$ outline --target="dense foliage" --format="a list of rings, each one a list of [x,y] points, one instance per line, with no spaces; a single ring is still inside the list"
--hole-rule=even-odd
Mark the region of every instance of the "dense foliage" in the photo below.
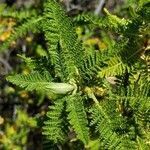
[[[12,18],[17,20],[14,31],[10,36],[0,47],[0,52],[6,51],[12,44],[12,42],[27,36],[31,31],[33,35],[41,35],[43,40],[38,47],[40,46],[42,55],[34,56],[17,55],[25,62],[28,71],[24,73],[14,72],[6,77],[6,80],[34,94],[41,95],[51,103],[44,119],[39,117],[35,118],[27,125],[32,127],[37,126],[42,130],[43,138],[42,142],[44,149],[52,149],[56,148],[69,149],[87,149],[94,150],[105,149],[114,150],[139,149],[148,150],[150,146],[150,56],[149,38],[150,28],[150,1],[139,0],[139,1],[130,0],[131,7],[128,7],[129,13],[125,18],[119,17],[111,13],[105,8],[101,17],[92,13],[84,12],[71,18],[67,14],[61,3],[56,0],[47,0],[43,2],[43,9],[39,10],[38,8],[12,13],[10,8],[10,13],[5,13],[5,11],[1,11],[1,17],[6,18]],[[12,149],[3,144],[2,148],[7,149]],[[3,5],[2,10],[7,9]],[[37,125],[35,120],[38,120],[39,124]]]

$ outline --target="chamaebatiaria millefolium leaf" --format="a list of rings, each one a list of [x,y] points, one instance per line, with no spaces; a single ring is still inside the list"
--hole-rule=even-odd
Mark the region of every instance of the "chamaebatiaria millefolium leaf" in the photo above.
[[[63,147],[67,142],[72,146],[80,145],[80,149],[91,149],[94,142],[97,149],[123,150],[128,149],[146,149],[150,146],[149,142],[150,128],[150,106],[149,101],[150,97],[149,56],[149,33],[149,29],[150,3],[142,0],[137,2],[137,8],[131,18],[121,18],[116,15],[112,14],[105,8],[103,16],[96,16],[93,14],[82,14],[72,19],[67,16],[65,11],[59,2],[55,0],[47,0],[43,2],[43,15],[36,14],[36,18],[31,16],[27,13],[26,21],[16,28],[15,33],[0,47],[0,51],[9,47],[12,41],[24,36],[28,31],[37,32],[41,32],[45,37],[45,46],[46,56],[38,58],[33,58],[21,56],[32,72],[26,75],[22,74],[13,75],[7,77],[8,81],[26,90],[33,91],[44,91],[50,100],[53,100],[48,110],[46,119],[43,124],[43,135],[45,135],[46,143],[51,145],[55,144]],[[90,49],[89,53],[78,39],[75,30],[76,26],[91,29],[99,29],[109,35],[111,32],[112,40],[111,45],[107,46],[102,50]],[[4,18],[8,15],[3,14]],[[11,17],[15,17],[14,13]],[[16,12],[16,17],[18,16]]]

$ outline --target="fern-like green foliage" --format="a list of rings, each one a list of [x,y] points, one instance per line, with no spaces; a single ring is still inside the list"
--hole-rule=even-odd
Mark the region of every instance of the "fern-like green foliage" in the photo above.
[[[20,74],[13,76],[11,76],[7,77],[7,80],[12,82],[21,87],[24,88],[29,91],[38,90],[36,91],[41,90],[45,90],[46,86],[48,86],[51,81],[51,79],[48,73],[46,73],[43,75],[42,75],[37,72],[32,73],[27,75],[21,75],[23,74],[19,75]]]
[[[101,17],[95,16],[91,14],[86,14],[80,15],[74,20],[80,23],[81,22],[92,25],[92,26],[96,26],[106,30],[110,29],[115,32],[121,34],[121,38],[119,42],[118,40],[110,52],[110,50],[108,50],[108,56],[106,57],[110,57],[110,60],[106,63],[109,67],[105,67],[103,71],[99,73],[101,77],[102,76],[117,75],[123,74],[125,69],[130,69],[132,63],[134,63],[138,60],[141,55],[142,49],[142,44],[144,47],[144,37],[141,38],[139,35],[142,28],[148,28],[146,21],[148,20],[149,16],[149,12],[147,8],[149,4],[150,3],[146,4],[141,8],[139,8],[139,9],[136,16],[129,20],[123,19],[121,19],[116,16],[111,14],[105,9],[106,17]],[[142,35],[146,37],[147,34]],[[143,18],[147,18],[146,20]],[[131,49],[130,51],[128,50]]]
[[[80,144],[82,143],[81,149],[87,148],[92,149],[92,145],[95,141],[97,149],[123,150],[128,149],[137,150],[139,147],[146,148],[150,146],[149,141],[150,118],[149,117],[150,112],[149,101],[150,96],[149,57],[148,38],[150,11],[150,4],[143,1],[137,1],[141,4],[137,8],[132,17],[128,19],[123,19],[111,14],[108,10],[104,9],[104,16],[95,16],[92,14],[84,14],[77,17],[73,20],[67,16],[64,10],[56,0],[47,0],[43,2],[43,14],[39,15],[35,18],[27,16],[27,21],[23,22],[19,27],[16,27],[16,32],[2,45],[2,49],[8,48],[11,42],[25,35],[28,31],[44,33],[47,56],[38,58],[33,58],[21,56],[31,70],[31,73],[27,75],[20,75],[8,76],[7,80],[20,87],[30,91],[44,91],[48,96],[50,100],[55,99],[48,109],[46,120],[43,127],[43,134],[46,138],[46,142],[49,141],[53,144],[57,144],[64,145],[69,142],[72,146],[74,141]],[[102,51],[91,50],[90,53],[83,48],[75,32],[76,25],[85,27],[89,29],[99,29],[113,36],[113,44],[108,46]],[[117,81],[112,81],[108,83],[106,78],[117,79]],[[120,83],[116,84],[119,79]],[[53,95],[57,95],[54,99]]]
[[[93,78],[93,77],[95,74],[96,73],[101,70],[101,67],[100,67],[102,63],[103,60],[104,62],[103,56],[102,58],[103,54],[99,52],[94,52],[90,55],[89,55],[87,59],[85,59],[81,70],[82,70],[83,76],[83,78],[88,80]]]
[[[81,45],[77,39],[71,20],[67,17],[66,16],[64,10],[58,5],[56,1],[52,0],[53,1],[49,0],[46,3],[45,1],[44,9],[45,7],[44,15],[43,30],[45,31],[45,35],[46,39],[48,42],[49,51],[52,64],[56,66],[55,69],[57,69],[56,72],[57,73],[59,74],[62,73],[60,64],[61,66],[62,64],[65,71],[64,77],[68,76],[68,78],[73,78],[73,76],[77,74],[77,67],[81,65],[82,60],[81,58],[83,54],[83,51]],[[45,21],[47,22],[45,25]],[[61,72],[59,73],[59,69]]]
[[[143,150],[144,149],[150,146],[149,145],[147,142],[143,143],[140,143],[139,138],[138,136],[142,137],[143,141],[147,141],[148,139],[147,135],[149,134],[149,124],[150,119],[149,116],[150,110],[150,106],[149,95],[148,97],[149,91],[148,84],[145,85],[147,86],[138,85],[134,84],[136,85],[133,87],[129,87],[127,91],[128,94],[127,95],[123,94],[123,92],[113,95],[111,95],[111,98],[120,103],[118,109],[119,107],[118,111],[120,111],[123,117],[130,114],[130,121],[132,121],[132,124],[130,125],[130,129],[128,129],[129,135],[130,140],[133,142],[132,140],[136,137],[136,143],[133,143],[133,148],[131,149],[136,149],[140,146]],[[137,88],[136,86],[142,87],[140,88],[142,89]],[[147,126],[148,128],[144,128],[144,126]],[[135,125],[134,127],[133,125],[134,123]],[[129,144],[129,145],[130,146],[132,144]],[[127,142],[131,143],[129,141]],[[124,109],[121,108],[126,108]],[[127,146],[126,144],[125,146]],[[131,127],[132,126],[132,129]]]
[[[23,21],[21,20],[29,18],[33,17],[37,17],[36,10],[24,10],[16,11],[15,8],[11,8],[6,6],[5,4],[1,4],[0,9],[0,17],[3,18],[10,18],[17,19],[17,21]]]
[[[83,101],[82,97],[78,94],[74,95],[73,95],[69,97],[68,96],[67,103],[67,110],[69,113],[68,118],[70,123],[73,127],[77,135],[77,138],[81,140],[85,145],[88,145],[89,139],[89,131],[87,126],[88,124],[86,115],[85,110],[83,105]]]
[[[109,66],[105,68],[99,72],[99,76],[102,77],[106,76],[107,77],[111,76],[120,75],[124,73],[126,71],[127,67],[130,68],[128,66],[123,63],[120,59],[121,58],[117,56],[115,57],[114,57],[110,60],[109,60],[107,64]]]
[[[23,74],[19,75],[19,74],[15,76],[10,76],[6,79],[9,81],[10,81],[15,84],[23,88],[24,88],[29,91],[34,91],[32,90],[41,91],[45,91],[49,96],[54,94],[54,95],[56,94],[60,95],[64,95],[68,93],[73,91],[75,88],[76,87],[70,84],[64,83],[55,83],[51,82],[51,77],[49,73],[47,72],[42,73],[44,74],[37,73],[39,72],[35,72],[27,75],[21,75]]]
[[[32,70],[37,71],[41,73],[46,72],[46,71],[51,69],[52,66],[48,58],[49,57],[43,56],[35,58],[25,57],[27,56],[22,55],[18,55],[18,57],[20,57],[23,61],[24,62],[26,63],[27,67],[31,69]],[[52,71],[51,74],[53,75]]]
[[[47,121],[44,122],[43,133],[43,135],[46,135],[46,139],[55,142],[53,143],[57,143],[61,141],[64,141],[64,134],[63,127],[64,129],[63,122],[63,114],[62,114],[64,107],[64,99],[59,99],[53,103],[55,104],[51,106],[49,106],[49,110],[47,114]]]
[[[113,133],[113,129],[109,128],[111,127],[106,124],[110,124],[110,120],[106,120],[109,118],[105,118],[102,114],[104,113],[104,109],[102,112],[102,110],[97,108],[98,107],[95,107],[91,110],[92,114],[91,116],[92,120],[91,125],[96,124],[96,129],[99,133],[100,138],[101,142],[104,142],[98,147],[103,147],[105,149],[118,149],[122,148],[120,147],[121,141],[124,139],[121,139],[114,131]]]
[[[13,41],[15,41],[19,38],[26,36],[29,31],[32,31],[34,33],[39,31],[38,25],[41,19],[42,18],[29,18],[31,19],[27,21],[23,24],[15,28],[14,34],[13,32],[12,34],[7,40],[7,41],[0,46],[0,52],[2,52],[9,48],[9,47]]]
[[[90,14],[81,14],[78,16],[74,18],[75,22],[77,22],[77,24],[81,24],[79,23],[85,24],[89,24],[93,26],[93,25],[108,30],[106,29],[111,29],[111,30],[116,32],[120,32],[124,31],[124,28],[130,21],[123,18],[123,19],[120,18],[115,15],[110,14],[107,9],[104,9],[106,16],[107,17],[100,17],[96,15]]]

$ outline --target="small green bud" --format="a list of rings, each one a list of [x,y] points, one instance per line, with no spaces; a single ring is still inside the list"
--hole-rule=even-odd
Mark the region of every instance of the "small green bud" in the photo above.
[[[74,89],[75,91],[75,86],[67,83],[50,83],[50,84],[46,86],[47,90],[53,93],[63,95],[67,94],[73,91]]]

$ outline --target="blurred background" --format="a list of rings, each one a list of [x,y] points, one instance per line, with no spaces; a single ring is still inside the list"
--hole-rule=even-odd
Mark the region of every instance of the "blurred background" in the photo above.
[[[42,150],[42,141],[41,126],[50,101],[41,93],[33,93],[27,92],[8,83],[5,79],[6,76],[11,73],[28,73],[30,70],[16,54],[24,54],[27,56],[46,56],[44,49],[43,51],[44,43],[44,36],[40,34],[33,35],[31,31],[25,38],[23,38],[13,42],[10,48],[0,53],[0,150],[23,150],[27,149],[32,150]],[[128,18],[130,16],[128,8],[129,5],[135,6],[129,2],[131,0],[59,0],[64,6],[69,16],[73,17],[83,12],[89,12],[94,13],[98,15],[103,15],[103,8],[105,7],[111,12],[116,15],[120,17]],[[77,27],[76,31],[79,37],[86,49],[90,49],[101,50],[108,48],[113,42],[110,37],[113,36],[110,32],[106,33],[98,29],[90,30],[90,28],[86,27],[85,28]],[[16,10],[30,10],[34,9],[38,10],[39,15],[42,11],[41,0],[0,0],[0,9],[4,4],[8,7],[10,7]],[[0,44],[7,40],[14,30],[17,20],[10,18],[4,18],[0,17]],[[4,11],[9,14],[9,9]]]

